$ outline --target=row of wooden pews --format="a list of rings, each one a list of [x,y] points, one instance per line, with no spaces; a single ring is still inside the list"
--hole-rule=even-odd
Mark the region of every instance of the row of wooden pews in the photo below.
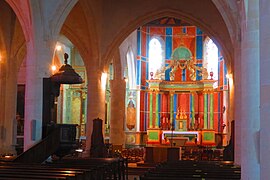
[[[13,180],[22,179],[32,179],[30,180],[39,179],[53,179],[84,180],[95,180],[112,179],[121,180],[127,179],[127,160],[122,158],[81,158],[79,159],[64,159],[54,162],[50,163],[38,164],[30,164],[20,163],[4,162],[0,163],[0,180],[5,179],[15,179]]]
[[[175,162],[171,162],[161,163],[157,165],[155,169],[149,171],[140,177],[141,180],[165,180],[163,179],[170,180],[182,179],[189,180],[197,179],[214,180],[240,180],[241,178],[241,170],[239,166],[236,166],[231,163],[218,161],[220,162],[208,161],[179,161]]]

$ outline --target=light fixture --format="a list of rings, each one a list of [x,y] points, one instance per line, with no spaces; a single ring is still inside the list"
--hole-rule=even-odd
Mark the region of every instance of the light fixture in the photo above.
[[[62,49],[61,45],[57,45],[56,48],[57,51],[60,51]]]
[[[54,65],[53,66],[52,64],[51,69],[53,72],[56,70],[56,66]]]
[[[67,53],[64,53],[64,66],[63,64],[57,73],[56,73],[51,76],[52,82],[54,82],[60,84],[79,84],[83,83],[83,80],[80,75],[76,73],[74,69],[73,69],[71,65],[67,64],[67,60],[69,56],[68,55]]]
[[[127,83],[128,82],[128,78],[126,77],[124,77],[125,82]]]
[[[101,76],[101,85],[104,90],[106,86],[107,77],[107,73],[105,72],[103,72]]]

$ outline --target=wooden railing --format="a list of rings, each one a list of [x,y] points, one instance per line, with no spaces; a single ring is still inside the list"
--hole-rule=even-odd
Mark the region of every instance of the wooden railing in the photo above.
[[[58,127],[56,127],[42,140],[38,143],[33,146],[32,147],[21,154],[16,158],[15,158],[13,162],[28,163],[41,163],[44,161],[57,150],[60,144],[60,128]]]

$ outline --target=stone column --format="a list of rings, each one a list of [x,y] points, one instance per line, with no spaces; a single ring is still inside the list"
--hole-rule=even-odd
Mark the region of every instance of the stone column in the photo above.
[[[16,103],[17,87],[16,75],[17,71],[16,66],[14,63],[15,59],[6,58],[1,60],[0,63],[0,85],[1,83],[0,90],[0,107],[1,105],[0,114],[0,154],[5,154],[7,153],[16,154],[15,148],[16,140]]]
[[[84,156],[90,156],[91,138],[93,127],[93,120],[97,118],[99,118],[103,120],[103,124],[104,124],[105,116],[105,86],[102,86],[101,80],[102,72],[98,67],[94,65],[94,62],[91,67],[87,67],[88,89],[87,103],[88,101],[87,113],[86,134],[86,147],[85,151]]]
[[[124,145],[125,143],[125,135],[124,130],[125,124],[124,126],[125,112],[125,99],[126,83],[124,79],[120,76],[115,73],[114,80],[110,80],[111,92],[111,111],[110,130],[110,142],[114,145]]]
[[[50,68],[50,63],[52,58],[54,47],[54,43],[49,44],[48,41],[43,41],[39,42],[37,38],[34,47],[34,42],[29,42],[27,45],[26,70],[26,77],[25,100],[25,108],[24,131],[24,150],[28,149],[34,144],[41,140],[42,134],[42,113],[43,91],[43,78],[51,76],[49,66]]]
[[[241,179],[260,179],[259,148],[259,141],[260,119],[260,103],[259,99],[260,95],[260,64],[259,33],[259,4],[257,0],[248,0],[247,6],[246,21],[242,22],[243,37],[242,42],[242,48],[241,55],[242,53],[241,64],[241,106],[241,111],[238,113],[241,113],[241,175]],[[269,175],[269,168],[268,173]]]
[[[17,86],[17,69],[14,67],[10,67],[13,65],[9,64],[10,68],[8,69],[7,74],[5,77],[4,83],[5,85],[2,84],[5,92],[4,97],[0,97],[6,100],[4,100],[5,105],[1,108],[3,108],[5,113],[4,116],[4,121],[3,144],[1,148],[0,149],[5,150],[5,153],[11,153],[16,154],[15,147],[16,141],[17,127],[16,116]],[[10,62],[14,62],[14,59],[10,59]]]
[[[268,143],[270,138],[270,129],[269,131],[270,123],[269,119],[270,115],[270,70],[269,72],[270,64],[269,46],[270,42],[270,26],[269,22],[270,18],[270,1],[266,0],[260,0],[260,57],[260,119],[261,125],[260,136],[260,147],[259,145],[260,153],[260,164],[261,168],[260,177],[262,179],[269,179],[270,161],[269,151],[270,149],[270,144]]]

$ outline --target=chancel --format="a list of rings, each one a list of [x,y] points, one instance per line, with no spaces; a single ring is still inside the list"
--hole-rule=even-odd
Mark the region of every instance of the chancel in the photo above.
[[[197,177],[204,179],[212,178],[243,179],[269,179],[270,161],[268,143],[270,134],[269,87],[269,35],[270,1],[242,0],[229,1],[221,0],[187,1],[171,0],[167,2],[160,0],[133,0],[125,1],[60,0],[56,1],[32,0],[19,1],[5,0],[0,3],[0,160],[15,166],[16,170],[0,169],[0,179],[58,179],[70,177],[89,179],[125,179],[130,178],[159,179],[171,177],[175,179]],[[53,173],[52,169],[40,172],[43,165],[60,167],[62,171]],[[69,141],[72,147],[62,151],[60,146],[68,146]],[[84,163],[91,167],[91,172],[83,169]],[[100,124],[96,130],[93,125],[98,118]],[[99,172],[95,170],[99,163],[103,164]],[[191,170],[194,166],[202,168],[195,172]],[[22,162],[18,160],[29,152]],[[140,175],[139,168],[144,170]],[[74,171],[66,171],[73,167]],[[147,166],[152,172],[146,171]],[[80,170],[74,169],[78,165]]]

